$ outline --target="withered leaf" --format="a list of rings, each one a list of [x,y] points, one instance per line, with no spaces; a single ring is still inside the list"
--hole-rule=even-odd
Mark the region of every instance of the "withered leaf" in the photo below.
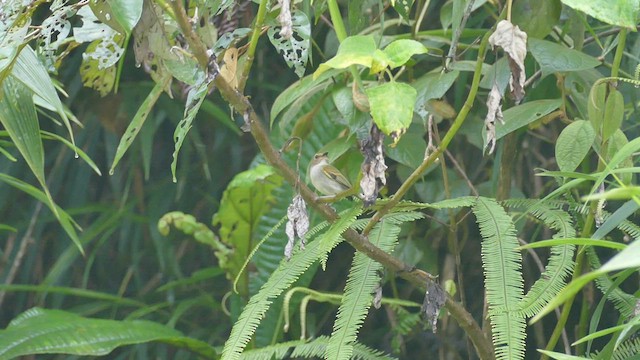
[[[510,84],[511,94],[517,104],[519,104],[525,94],[524,85],[526,78],[524,62],[526,55],[527,34],[517,26],[506,20],[503,20],[498,23],[495,32],[489,37],[489,42],[493,47],[498,46],[502,48],[508,56],[511,73]]]
[[[304,249],[304,236],[307,232],[309,228],[309,219],[304,199],[298,193],[293,199],[287,210],[287,217],[288,219],[285,228],[285,233],[287,234],[288,240],[284,254],[288,261],[291,257],[296,237],[300,239],[300,245],[301,249]]]
[[[362,197],[365,207],[371,206],[375,203],[380,189],[386,185],[386,179],[385,172],[387,168],[385,163],[382,145],[383,143],[384,135],[374,122],[371,128],[369,137],[360,143],[360,149],[364,156],[364,160],[361,166],[363,176],[360,183]]]
[[[488,112],[485,119],[486,141],[485,151],[489,154],[492,154],[495,148],[496,140],[496,136],[495,121],[498,120],[502,123],[504,122],[501,106],[502,95],[496,83],[494,84],[487,99],[487,104]]]
[[[281,6],[281,10],[280,14],[277,18],[280,23],[281,27],[279,34],[281,37],[287,40],[291,38],[293,34],[293,28],[291,11],[290,6],[291,8],[290,0],[278,0],[279,5]]]
[[[428,281],[424,300],[421,309],[421,314],[423,317],[431,326],[433,333],[436,333],[437,329],[437,321],[440,310],[445,303],[446,297],[446,293],[439,284],[433,281]]]

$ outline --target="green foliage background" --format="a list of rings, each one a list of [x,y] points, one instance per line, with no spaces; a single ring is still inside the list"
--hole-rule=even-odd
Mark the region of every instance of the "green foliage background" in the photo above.
[[[282,12],[276,1],[6,1],[0,7],[0,328],[0,359],[26,355],[60,357],[81,355],[126,358],[338,358],[557,358],[625,359],[637,354],[639,235],[636,212],[640,204],[633,157],[640,148],[637,126],[640,38],[637,32],[638,0],[539,0],[299,1],[292,4],[292,39],[282,36]],[[307,166],[316,152],[327,151],[334,163],[355,185],[362,177],[360,147],[374,123],[385,136],[386,183],[375,206],[366,209],[355,196],[325,206],[309,193]],[[527,33],[525,95],[520,103],[509,96],[513,64],[502,49],[492,48],[489,37],[504,18]],[[311,226],[304,251],[297,244],[290,261],[284,260],[286,211],[296,193],[305,198]],[[426,289],[448,291],[434,332],[420,311]],[[504,123],[484,124],[493,87],[504,96],[499,104]],[[488,151],[492,130],[497,143],[495,153]],[[381,308],[371,306],[379,289]]]

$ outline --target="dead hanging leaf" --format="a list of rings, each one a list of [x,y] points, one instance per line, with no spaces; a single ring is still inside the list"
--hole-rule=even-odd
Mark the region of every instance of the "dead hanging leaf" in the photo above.
[[[494,83],[487,100],[488,113],[485,119],[486,141],[485,150],[488,154],[492,154],[495,148],[496,138],[495,121],[498,120],[504,125],[504,121],[501,106],[502,95],[496,83]]]
[[[437,321],[440,310],[445,303],[446,299],[446,294],[440,285],[430,280],[427,284],[427,288],[424,300],[421,309],[421,315],[431,326],[433,333],[436,333],[437,329]]]
[[[224,56],[224,63],[220,70],[220,74],[234,89],[238,89],[238,79],[236,75],[237,71],[238,57],[238,49],[233,47],[226,50]]]
[[[285,233],[287,234],[288,240],[284,253],[287,260],[291,258],[296,237],[300,239],[300,248],[304,249],[305,244],[304,241],[304,237],[309,228],[309,219],[304,199],[298,193],[293,199],[287,210],[287,218],[288,218],[285,229]]]
[[[287,40],[291,38],[293,34],[293,29],[290,0],[278,0],[279,5],[281,6],[281,10],[280,14],[277,18],[280,23],[281,27],[279,34],[281,37]]]
[[[498,23],[495,32],[489,37],[489,42],[493,47],[498,46],[502,48],[508,56],[508,59],[511,71],[510,84],[511,94],[514,99],[516,104],[519,104],[525,94],[524,85],[526,78],[524,62],[526,55],[527,34],[519,29],[519,27],[506,20],[503,20]]]
[[[375,309],[380,309],[382,302],[383,295],[382,288],[380,284],[379,283],[377,287],[374,291],[373,305]]]
[[[372,124],[369,138],[363,140],[360,144],[360,150],[364,156],[364,160],[361,167],[363,175],[360,184],[363,200],[365,207],[372,206],[375,202],[379,192],[386,184],[386,179],[385,172],[387,168],[385,163],[382,145],[383,145],[384,134],[381,131],[375,124]]]

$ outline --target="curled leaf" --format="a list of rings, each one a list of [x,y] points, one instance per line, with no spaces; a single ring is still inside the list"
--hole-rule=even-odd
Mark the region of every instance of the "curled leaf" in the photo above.
[[[382,288],[380,284],[378,284],[378,285],[374,291],[373,305],[375,309],[380,309],[380,308],[382,304],[382,296],[383,298]]]
[[[493,47],[498,46],[502,48],[508,56],[511,73],[510,84],[511,94],[518,105],[524,96],[524,85],[526,77],[524,62],[526,55],[527,34],[519,29],[519,27],[506,20],[503,20],[498,23],[495,32],[489,37],[489,42]]]
[[[300,245],[301,249],[304,249],[304,237],[309,228],[309,219],[304,199],[298,193],[293,199],[287,210],[287,218],[288,218],[285,229],[288,238],[288,242],[285,248],[285,256],[288,261],[291,257],[295,243],[295,239],[296,237],[300,239]]]
[[[360,144],[360,149],[364,156],[364,160],[361,167],[363,175],[360,184],[363,200],[365,207],[373,205],[381,188],[386,185],[386,180],[385,171],[387,167],[385,163],[383,151],[382,147],[383,143],[384,135],[374,122],[372,125],[369,138],[363,140]]]
[[[494,83],[487,100],[487,104],[488,112],[485,121],[486,139],[485,152],[488,148],[488,154],[492,154],[495,148],[496,140],[496,132],[495,121],[498,120],[504,125],[504,121],[501,106],[502,95],[496,83]]]

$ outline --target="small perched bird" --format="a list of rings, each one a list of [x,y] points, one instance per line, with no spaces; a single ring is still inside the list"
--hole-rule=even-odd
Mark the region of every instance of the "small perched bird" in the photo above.
[[[352,187],[347,178],[335,167],[329,164],[328,159],[328,152],[315,154],[309,165],[309,173],[311,182],[318,191],[324,195],[335,195],[345,191]]]

